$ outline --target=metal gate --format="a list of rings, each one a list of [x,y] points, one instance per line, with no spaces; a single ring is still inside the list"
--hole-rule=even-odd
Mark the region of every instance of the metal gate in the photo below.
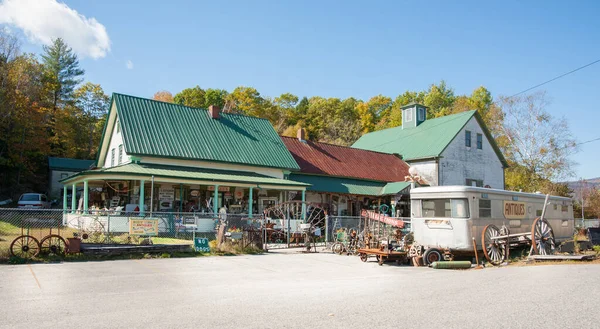
[[[307,248],[309,251],[313,251],[316,246],[324,243],[325,239],[327,211],[314,203],[298,201],[288,201],[269,208],[265,209],[263,215],[262,231],[263,235],[263,245],[268,249],[299,247]]]

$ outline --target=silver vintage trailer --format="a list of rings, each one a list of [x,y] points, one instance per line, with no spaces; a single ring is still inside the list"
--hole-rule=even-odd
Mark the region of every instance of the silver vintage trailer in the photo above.
[[[458,253],[474,253],[474,242],[478,250],[482,250],[487,259],[493,264],[500,264],[505,258],[510,248],[522,244],[532,244],[532,251],[542,254],[549,254],[554,252],[556,240],[561,241],[573,236],[574,230],[573,203],[569,198],[465,186],[414,187],[411,191],[411,222],[415,242],[410,251],[410,256],[422,256],[426,265],[443,258],[449,258]],[[544,211],[545,199],[548,203]]]

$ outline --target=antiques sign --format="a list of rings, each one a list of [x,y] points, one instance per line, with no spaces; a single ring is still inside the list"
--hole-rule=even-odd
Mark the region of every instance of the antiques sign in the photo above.
[[[362,210],[361,212],[361,216],[387,224],[397,227],[402,228],[404,227],[404,223],[401,219],[397,219],[390,217],[384,215],[373,211],[366,210]]]
[[[526,206],[525,202],[505,201],[504,202],[504,217],[508,219],[521,219],[525,218],[526,212]]]
[[[131,235],[154,236],[158,235],[158,219],[133,219],[129,218],[129,234]]]
[[[219,192],[228,192],[230,191],[230,187],[224,186],[219,186],[218,191]],[[215,186],[214,185],[211,185],[207,186],[207,188],[208,191],[213,191],[215,190]]]

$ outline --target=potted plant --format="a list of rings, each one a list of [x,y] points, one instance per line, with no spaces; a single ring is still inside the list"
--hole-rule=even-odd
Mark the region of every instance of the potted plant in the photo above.
[[[241,239],[243,235],[241,228],[238,228],[234,226],[228,229],[228,235],[229,235],[231,239]]]

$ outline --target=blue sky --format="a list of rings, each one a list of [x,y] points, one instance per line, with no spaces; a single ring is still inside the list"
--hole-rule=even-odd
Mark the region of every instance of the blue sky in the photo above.
[[[500,1],[493,3],[478,1],[380,1],[376,2],[356,1],[100,1],[75,0],[65,2],[69,7],[88,18],[94,18],[105,27],[110,40],[110,50],[101,58],[84,57],[81,61],[88,80],[102,85],[107,93],[118,92],[147,97],[159,90],[168,90],[174,94],[187,87],[220,88],[231,90],[239,85],[253,86],[267,97],[289,92],[300,96],[355,97],[366,99],[379,94],[393,97],[407,90],[421,90],[443,79],[459,94],[469,93],[480,85],[487,87],[494,95],[510,95],[600,58],[600,1]],[[600,101],[600,63],[542,87],[552,99],[549,112],[568,121],[572,131],[580,142],[600,137]],[[600,141],[583,145],[573,159],[578,162],[576,178],[600,177]],[[40,45],[24,43],[25,50],[39,52]],[[133,64],[132,70],[127,68],[128,60]]]

